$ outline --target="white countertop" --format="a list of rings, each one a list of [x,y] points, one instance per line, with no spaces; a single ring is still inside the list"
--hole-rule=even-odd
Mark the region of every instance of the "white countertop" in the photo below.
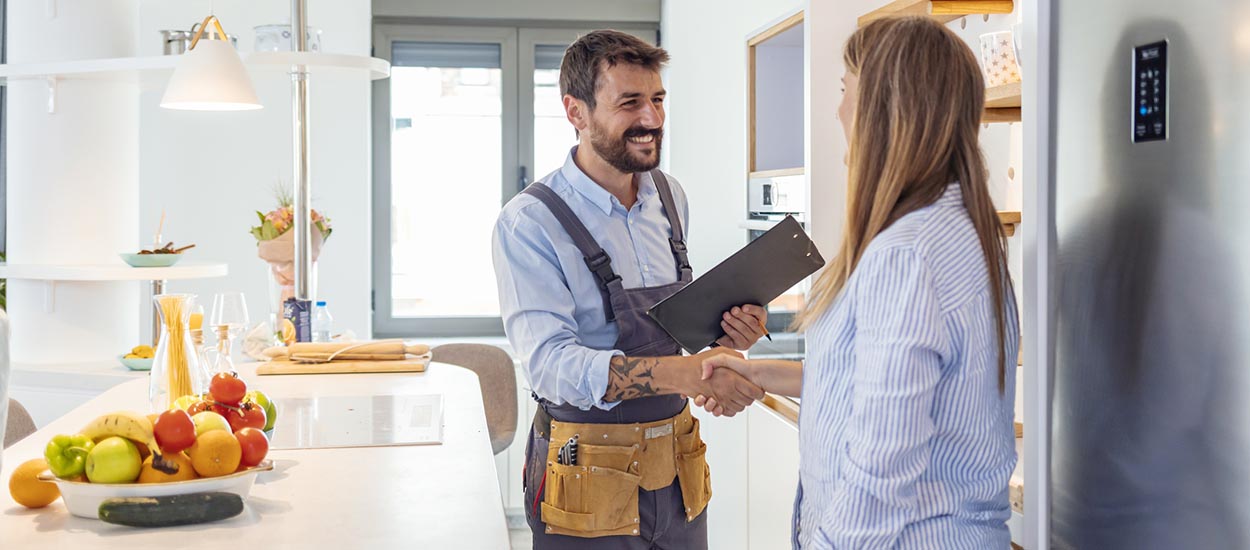
[[[159,529],[133,529],[70,516],[60,501],[40,510],[27,510],[14,503],[6,490],[0,491],[0,540],[4,548],[112,548],[147,549],[244,547],[249,548],[365,548],[498,549],[510,547],[502,503],[477,377],[472,372],[437,362],[422,374],[349,374],[257,377],[254,364],[239,367],[248,385],[278,398],[330,395],[444,394],[444,441],[442,445],[272,451],[276,471],[260,474],[242,515],[221,522]],[[42,456],[44,444],[56,433],[73,433],[97,415],[121,409],[146,410],[147,379],[123,382],[4,451],[2,479],[6,483],[14,467],[29,459]]]

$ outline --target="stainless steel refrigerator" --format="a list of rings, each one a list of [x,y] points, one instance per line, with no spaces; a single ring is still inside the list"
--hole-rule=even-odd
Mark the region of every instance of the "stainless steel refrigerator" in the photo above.
[[[1041,228],[1052,238],[1050,339],[1054,351],[1050,374],[1050,543],[1052,548],[1215,549],[1250,548],[1250,445],[1249,325],[1247,287],[1250,282],[1250,1],[1104,0],[1057,0],[1051,3],[1049,34],[1049,163],[1050,220]]]

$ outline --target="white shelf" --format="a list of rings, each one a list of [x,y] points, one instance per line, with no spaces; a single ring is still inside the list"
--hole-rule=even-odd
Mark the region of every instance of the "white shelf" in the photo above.
[[[178,60],[178,55],[156,56],[9,64],[0,65],[0,86],[12,81],[49,79],[60,80],[100,80],[139,81],[146,77],[161,78],[172,72]],[[364,56],[302,52],[260,52],[246,55],[245,63],[255,71],[274,72],[280,71],[285,73],[291,65],[306,65],[312,73],[339,71],[367,71],[371,80],[386,78],[390,75],[390,64],[386,60]]]
[[[371,81],[389,77],[391,68],[390,63],[384,59],[350,55],[303,52],[257,52],[246,56],[245,63],[253,67],[272,67],[276,66],[284,69],[294,65],[305,65],[315,74],[324,70],[368,70]]]
[[[145,72],[164,71],[172,71],[176,62],[177,56],[155,56],[149,57],[119,58],[10,64],[0,65],[0,84],[7,84],[10,80],[59,79],[90,79],[121,80],[136,79]]]
[[[767,231],[776,226],[782,220],[745,220],[738,223],[739,228],[750,230]]]
[[[102,265],[65,265],[0,263],[0,279],[15,279],[57,281],[129,281],[178,280],[221,277],[228,275],[228,265],[223,263],[210,263],[182,262],[170,267],[154,267],[136,268],[120,262],[116,264]]]

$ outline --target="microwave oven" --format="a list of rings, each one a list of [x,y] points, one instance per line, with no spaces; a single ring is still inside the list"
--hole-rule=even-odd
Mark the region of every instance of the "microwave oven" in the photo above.
[[[748,212],[750,217],[778,218],[793,214],[800,218],[807,210],[807,188],[804,173],[772,176],[760,174],[750,178],[748,184],[749,195],[748,202]]]

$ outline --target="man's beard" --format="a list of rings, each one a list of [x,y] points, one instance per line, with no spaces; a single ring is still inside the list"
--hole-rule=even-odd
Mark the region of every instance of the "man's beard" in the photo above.
[[[663,135],[662,129],[649,129],[638,127],[629,129],[620,137],[610,137],[592,122],[590,129],[591,144],[598,155],[610,165],[623,173],[635,173],[653,170],[659,165],[661,146]],[[645,136],[647,135],[655,136],[651,144],[654,148],[654,157],[643,159],[629,149],[629,143],[628,138]]]

